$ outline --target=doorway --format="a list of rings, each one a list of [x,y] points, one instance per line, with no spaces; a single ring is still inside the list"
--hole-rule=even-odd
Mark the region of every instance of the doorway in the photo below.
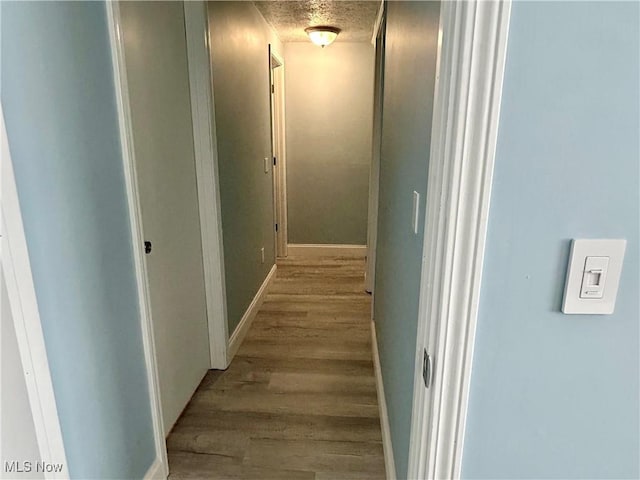
[[[288,256],[287,245],[288,241],[287,230],[286,172],[285,135],[284,80],[284,61],[269,45],[270,89],[271,121],[272,144],[273,172],[274,212],[276,257],[280,258]]]
[[[369,293],[373,293],[375,281],[375,266],[377,237],[379,182],[382,127],[382,119],[384,84],[384,67],[385,31],[386,25],[384,3],[381,8],[381,15],[375,38],[375,57],[373,122],[371,167],[370,172],[367,245],[367,261],[365,277],[365,290]]]

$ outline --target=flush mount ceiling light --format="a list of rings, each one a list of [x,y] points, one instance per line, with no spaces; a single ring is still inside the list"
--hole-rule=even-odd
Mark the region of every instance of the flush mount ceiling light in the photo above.
[[[328,26],[316,26],[306,28],[305,31],[313,43],[323,48],[330,44],[334,41],[341,30],[339,28]]]

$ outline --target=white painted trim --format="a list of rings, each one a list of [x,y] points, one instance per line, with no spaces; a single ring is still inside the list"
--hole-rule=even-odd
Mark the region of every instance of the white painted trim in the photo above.
[[[385,4],[385,0],[381,0],[373,30],[371,41],[372,46],[376,46],[376,40],[382,23],[384,12]]]
[[[126,69],[124,42],[121,32],[121,22],[119,2],[107,2],[108,23],[112,57],[115,90],[118,113],[120,136],[122,149],[124,173],[133,249],[133,253],[140,312],[143,344],[154,436],[156,455],[154,463],[159,462],[159,477],[166,478],[168,474],[168,465],[164,426],[162,417],[157,364],[148,281],[148,276],[144,259],[141,211],[136,172],[132,125]]]
[[[9,300],[22,366],[40,457],[43,462],[64,464],[62,470],[57,473],[45,473],[44,479],[68,478],[68,467],[48,361],[33,279],[15,179],[3,114],[0,106],[1,154],[1,185],[0,183],[2,221],[0,225],[2,238],[1,245],[1,262]]]
[[[212,79],[210,71],[210,60],[208,44],[208,26],[206,4],[200,0],[184,2],[185,24],[188,60],[197,185],[206,298],[211,369],[225,369],[227,365],[227,343],[228,333],[222,228],[220,205],[217,146],[215,134],[215,122]]]
[[[393,449],[386,400],[380,362],[377,340],[375,322],[371,321],[371,330],[372,350],[376,383],[377,394],[383,446],[385,465],[386,476],[387,480],[396,480],[396,473]]]
[[[278,197],[280,216],[279,218],[280,224],[279,228],[281,232],[280,241],[281,253],[285,258],[288,254],[288,219],[287,168],[288,164],[287,157],[286,126],[286,77],[285,73],[286,66],[283,60],[281,69],[278,73],[280,82],[279,83],[279,102],[278,106],[280,117],[279,121],[281,125],[280,129],[281,133],[280,142],[280,156],[278,159],[277,176],[279,184],[279,199]]]
[[[494,2],[476,0],[465,2],[441,2],[440,43],[427,197],[427,205],[414,384],[414,392],[408,478],[459,478],[460,474],[470,379],[489,206],[508,32],[510,1]],[[425,389],[422,378],[422,353],[425,346],[434,358],[434,370],[431,391]]]
[[[232,360],[249,330],[251,325],[264,301],[270,284],[275,276],[277,268],[277,264],[274,264],[253,299],[229,340],[228,353],[228,365]]]
[[[374,47],[375,51],[373,112],[372,125],[371,160],[369,179],[368,215],[367,232],[367,262],[365,274],[365,291],[373,294],[375,283],[375,269],[377,246],[377,236],[379,201],[379,186],[381,151],[382,119],[383,88],[384,82],[384,42],[381,34],[384,27],[384,2],[381,3],[379,19],[374,30]],[[381,37],[379,42],[377,36]]]
[[[149,468],[144,476],[144,480],[163,480],[167,478],[163,470],[163,466],[161,461],[157,457]]]
[[[354,245],[332,244],[288,244],[288,252],[290,256],[314,257],[333,256],[340,256],[362,258],[366,257],[367,249],[366,245]]]
[[[286,131],[285,86],[285,63],[283,58],[273,49],[274,45],[270,45],[270,55],[279,65],[271,68],[270,75],[271,81],[275,88],[274,94],[270,96],[271,100],[272,140],[273,156],[277,157],[277,164],[273,169],[274,199],[274,215],[279,227],[275,235],[276,241],[276,257],[284,257],[288,256],[288,219],[287,196],[287,180]]]

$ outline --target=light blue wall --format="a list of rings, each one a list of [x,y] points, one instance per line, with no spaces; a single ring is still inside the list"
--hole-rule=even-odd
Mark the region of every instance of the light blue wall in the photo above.
[[[104,3],[23,3],[1,2],[1,95],[50,367],[71,476],[75,478],[141,478],[155,457],[154,446],[123,173],[105,7]]]
[[[638,2],[537,3],[513,2],[496,163],[463,460],[463,478],[636,478],[640,477],[639,412],[639,222],[640,13]],[[560,310],[571,238],[626,238],[628,243],[615,314],[609,316],[563,315]]]
[[[407,471],[413,389],[413,382],[423,238],[423,225],[419,225],[419,235],[413,234],[411,218],[413,191],[419,192],[422,200],[420,205],[421,219],[424,214],[428,168],[439,18],[439,2],[389,2],[387,20],[379,200],[378,231],[374,304],[374,316],[393,447],[398,479],[406,479]]]

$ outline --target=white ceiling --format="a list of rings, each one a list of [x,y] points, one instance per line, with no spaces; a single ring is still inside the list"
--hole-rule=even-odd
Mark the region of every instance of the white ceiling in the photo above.
[[[371,40],[381,0],[346,1],[338,0],[311,0],[303,1],[273,0],[271,1],[255,1],[254,3],[268,23],[272,25],[283,42],[294,42],[309,41],[304,29],[310,26],[330,25],[342,29],[336,41],[349,42],[366,42]]]

